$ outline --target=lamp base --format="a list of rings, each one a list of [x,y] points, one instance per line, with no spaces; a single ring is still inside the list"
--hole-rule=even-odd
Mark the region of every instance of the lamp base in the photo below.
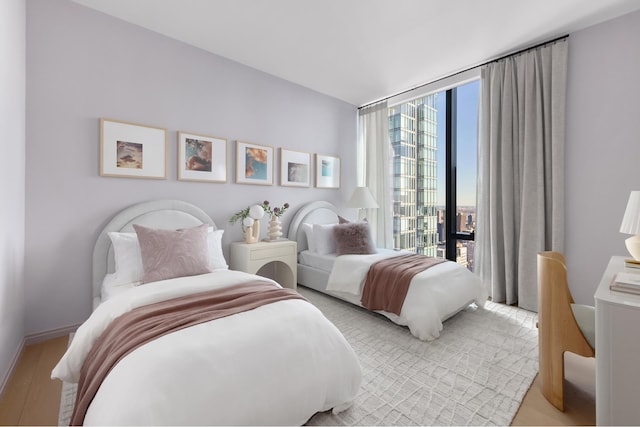
[[[640,235],[636,235],[629,238],[625,240],[625,242],[627,249],[631,255],[635,260],[640,261]]]

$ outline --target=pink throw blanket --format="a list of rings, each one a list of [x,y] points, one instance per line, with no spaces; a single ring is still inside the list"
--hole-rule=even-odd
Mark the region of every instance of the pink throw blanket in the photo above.
[[[271,283],[263,281],[253,281],[246,283],[215,290],[197,293],[137,308],[120,316],[112,322],[97,340],[82,366],[76,401],[71,419],[70,425],[82,425],[87,410],[105,377],[120,360],[137,348],[150,341],[175,331],[212,320],[251,310],[260,306],[287,299],[306,299],[293,290],[280,288]]]
[[[412,279],[415,275],[433,266],[448,260],[428,257],[424,255],[414,254],[409,254],[385,259],[372,264],[368,272],[364,286],[361,301],[364,307],[370,310],[382,310],[400,315],[401,310]]]

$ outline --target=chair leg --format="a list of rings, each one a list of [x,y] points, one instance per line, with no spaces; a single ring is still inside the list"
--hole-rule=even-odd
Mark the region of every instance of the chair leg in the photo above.
[[[541,379],[542,391],[543,396],[560,411],[564,411],[564,401],[563,397],[564,383],[564,351],[553,351],[545,357],[541,358],[539,362]]]

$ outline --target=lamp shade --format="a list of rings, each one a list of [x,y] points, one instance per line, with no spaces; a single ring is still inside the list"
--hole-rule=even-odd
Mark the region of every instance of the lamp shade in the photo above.
[[[347,203],[345,207],[352,208],[377,208],[379,207],[375,200],[370,191],[367,187],[357,187],[354,191],[351,197]]]
[[[259,205],[253,205],[252,207],[251,205],[249,212],[249,216],[255,220],[257,220],[261,219],[264,215],[264,209]]]
[[[628,203],[625,212],[620,229],[621,233],[636,235],[640,234],[640,191],[632,191],[629,197]]]

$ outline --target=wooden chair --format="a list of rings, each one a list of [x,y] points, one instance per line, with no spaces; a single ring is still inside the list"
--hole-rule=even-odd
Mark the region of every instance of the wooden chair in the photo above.
[[[595,357],[595,332],[593,307],[575,305],[567,284],[566,265],[564,256],[558,252],[540,252],[537,257],[538,275],[538,317],[539,339],[539,374],[541,378],[542,393],[547,400],[560,410],[564,412],[564,352],[568,351],[586,357]],[[587,320],[579,310],[587,309]],[[575,317],[579,316],[579,323]]]

